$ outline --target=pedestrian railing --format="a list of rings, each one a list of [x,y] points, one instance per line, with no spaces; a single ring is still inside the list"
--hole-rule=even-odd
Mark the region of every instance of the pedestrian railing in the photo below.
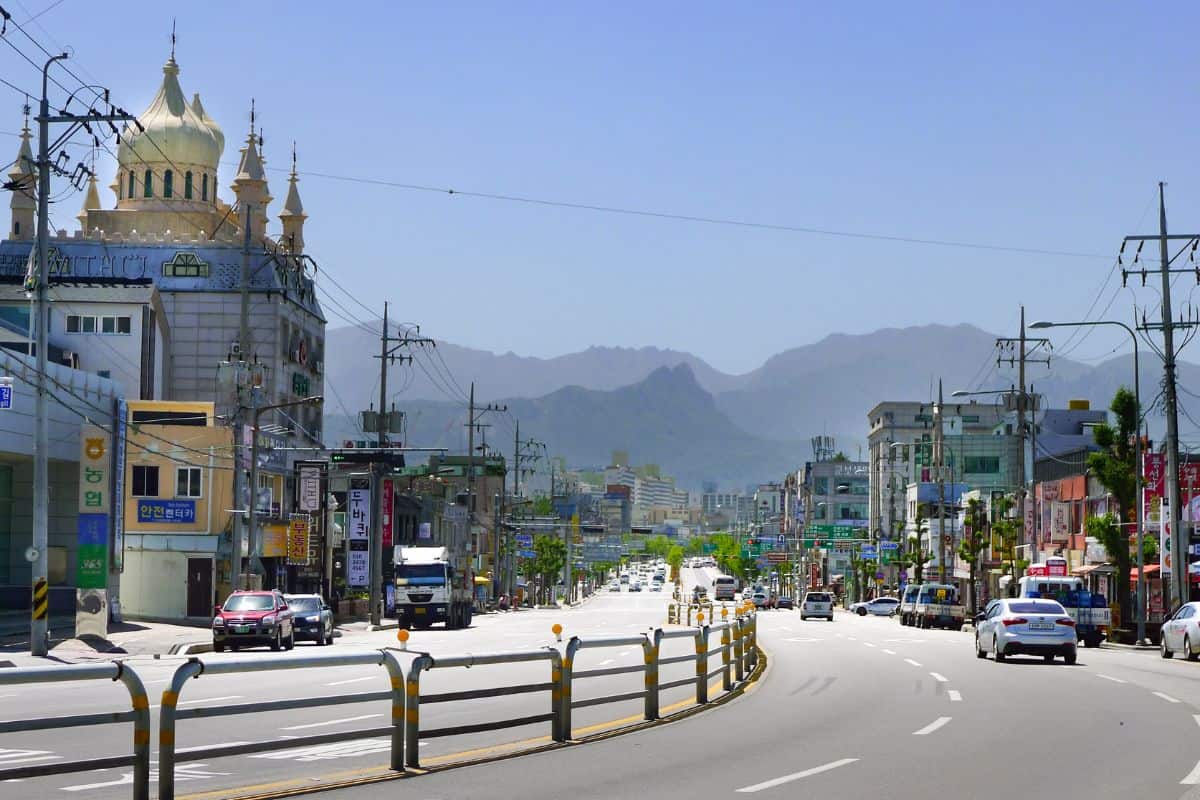
[[[158,800],[174,800],[176,722],[183,719],[237,715],[270,711],[388,700],[392,703],[392,725],[364,730],[322,734],[230,746],[218,746],[188,750],[188,759],[211,758],[330,743],[374,736],[391,735],[390,767],[395,770],[403,770],[403,725],[405,706],[403,669],[392,650],[312,655],[290,655],[267,659],[242,658],[214,660],[190,659],[175,670],[169,686],[162,694],[159,724]],[[389,691],[327,697],[309,697],[210,707],[178,708],[180,694],[188,681],[205,676],[308,668],[352,666],[357,665],[385,666],[392,683]]]
[[[0,781],[18,780],[49,775],[133,766],[133,800],[149,800],[150,728],[149,704],[143,681],[134,669],[125,662],[116,661],[107,663],[0,669],[0,686],[106,679],[123,683],[130,697],[131,709],[127,711],[48,717],[0,722],[0,733],[8,733],[133,722],[133,750],[132,754],[0,769]]]
[[[661,692],[694,684],[696,704],[710,702],[710,681],[720,674],[722,691],[732,691],[750,676],[757,662],[756,625],[752,611],[726,622],[626,636],[571,637],[562,654],[556,647],[522,651],[441,656],[389,649],[307,655],[290,654],[265,658],[190,658],[177,668],[162,695],[158,739],[158,800],[175,800],[176,726],[183,720],[383,701],[391,703],[391,725],[277,740],[187,749],[186,760],[208,759],[385,736],[390,737],[389,769],[399,771],[420,766],[420,740],[549,723],[552,741],[562,743],[572,739],[574,709],[642,699],[644,720],[659,719]],[[0,670],[0,686],[102,679],[123,681],[130,695],[132,710],[0,722],[0,734],[81,726],[134,722],[133,754],[0,769],[0,781],[133,765],[133,800],[149,800],[150,768],[150,710],[143,682],[127,662]],[[180,696],[189,681],[205,677],[253,672],[370,665],[384,667],[391,684],[389,690],[345,695],[285,699],[228,705],[179,708]],[[548,692],[548,711],[507,719],[422,729],[420,711],[424,705],[476,700]],[[524,663],[548,662],[548,681],[459,691],[421,693],[421,675],[432,670]],[[636,673],[642,674],[642,688],[578,701],[573,696],[574,681]],[[642,664],[575,670],[575,660],[579,651],[632,646],[641,648]],[[660,667],[692,662],[695,674],[664,682],[659,679]],[[692,640],[692,652],[664,657],[659,653],[664,641]],[[411,658],[406,669],[399,658]]]

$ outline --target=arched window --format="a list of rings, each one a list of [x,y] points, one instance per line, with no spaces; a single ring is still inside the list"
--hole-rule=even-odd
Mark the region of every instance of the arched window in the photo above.
[[[191,171],[187,171],[185,174],[184,195],[184,199],[191,200],[193,197],[193,176]]]
[[[128,174],[126,198],[131,200],[134,195],[135,191],[135,176],[133,170],[130,170]]]
[[[169,169],[164,172],[163,181],[163,198],[171,198],[173,195],[173,171]]]
[[[153,196],[152,191],[152,171],[148,169],[144,172],[143,187],[143,198],[150,198]]]
[[[204,174],[202,177],[202,184],[201,197],[202,201],[208,201],[208,175]]]

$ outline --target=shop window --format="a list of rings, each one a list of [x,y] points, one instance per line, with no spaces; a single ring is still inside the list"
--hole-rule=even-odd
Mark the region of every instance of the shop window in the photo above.
[[[202,470],[198,467],[178,467],[177,472],[177,478],[176,497],[198,498],[202,496]]]

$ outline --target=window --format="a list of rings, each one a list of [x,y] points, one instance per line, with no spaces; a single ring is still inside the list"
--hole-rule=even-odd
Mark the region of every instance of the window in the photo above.
[[[184,199],[190,200],[193,199],[193,175],[191,171],[187,171],[185,174],[184,191]]]
[[[81,317],[77,315],[68,315],[66,319],[66,333],[79,333],[81,330]]]
[[[135,192],[135,177],[134,173],[131,169],[128,174],[126,198],[132,199]]]
[[[128,316],[116,317],[117,323],[117,334],[131,334],[131,317]]]
[[[102,316],[66,315],[66,333],[98,333],[112,335],[129,335],[131,331],[131,316]]]
[[[1000,460],[998,456],[966,456],[964,459],[964,471],[969,474],[998,474],[1000,471]]]
[[[97,373],[98,377],[106,379],[111,379],[111,370],[99,370]]]
[[[159,497],[159,468],[155,466],[134,465],[132,471],[132,497]]]
[[[198,498],[202,496],[201,484],[202,474],[200,467],[178,467],[177,472],[177,480],[176,497]]]
[[[164,198],[171,198],[173,194],[173,171],[169,169],[165,171],[163,178],[163,194]]]
[[[204,202],[208,200],[208,175],[204,174],[202,177],[202,181],[201,198]]]
[[[116,318],[111,316],[101,317],[101,332],[107,334],[113,334],[116,330]]]
[[[144,174],[143,187],[143,198],[150,198],[153,196],[152,191],[152,170],[146,170]]]
[[[82,328],[82,333],[96,333],[96,326],[97,318],[92,316],[86,316],[81,318]]]

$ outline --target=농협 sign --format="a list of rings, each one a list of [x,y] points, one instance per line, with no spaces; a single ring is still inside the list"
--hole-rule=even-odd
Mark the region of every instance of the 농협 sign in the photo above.
[[[77,589],[105,589],[107,585],[109,516],[111,488],[111,438],[108,432],[96,426],[84,425],[80,432],[80,480],[77,531]]]
[[[108,518],[107,514],[79,514],[77,530],[77,574],[76,585],[78,589],[105,589],[107,584]]]
[[[369,582],[369,536],[370,514],[370,490],[365,488],[351,489],[348,493],[348,528],[346,538],[348,551],[347,560],[347,585],[357,587],[367,586]]]
[[[140,523],[191,524],[196,523],[196,504],[194,500],[160,500],[137,498],[137,518]]]

